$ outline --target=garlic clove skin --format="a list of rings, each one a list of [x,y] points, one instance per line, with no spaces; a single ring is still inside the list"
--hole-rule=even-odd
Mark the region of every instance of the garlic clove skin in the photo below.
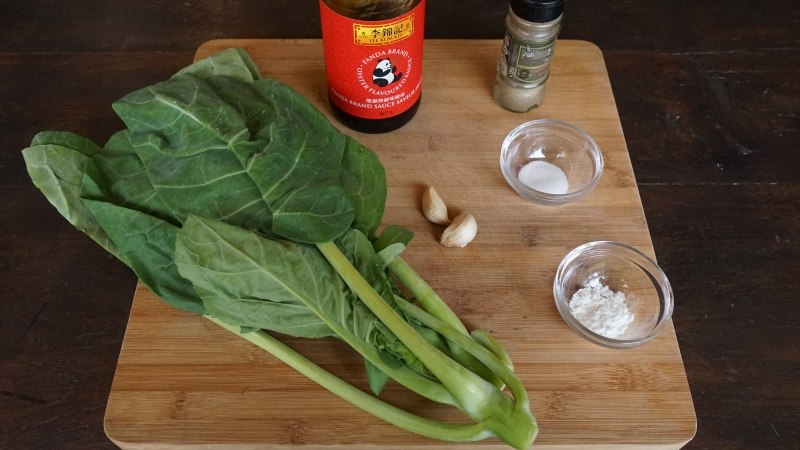
[[[461,213],[453,220],[450,226],[445,229],[440,238],[440,243],[447,247],[454,247],[463,248],[473,240],[477,233],[477,222],[474,216],[468,213]]]
[[[446,226],[452,223],[449,218],[446,205],[433,187],[429,187],[424,193],[422,199],[422,208],[424,216],[431,222],[437,224]]]

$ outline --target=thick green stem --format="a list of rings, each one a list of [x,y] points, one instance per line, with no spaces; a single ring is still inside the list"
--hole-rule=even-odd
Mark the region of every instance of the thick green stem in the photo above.
[[[510,370],[513,371],[514,369],[513,363],[508,354],[498,341],[497,341],[485,330],[476,329],[470,332],[470,336],[477,342],[490,351]]]
[[[466,328],[455,313],[454,313],[433,288],[409,265],[399,256],[397,256],[388,263],[389,270],[408,288],[425,311],[466,335],[469,334]]]
[[[526,448],[531,445],[535,434],[530,414],[516,408],[513,401],[493,385],[459,364],[425,340],[393,309],[383,299],[361,275],[347,258],[333,242],[316,243],[316,245],[349,287],[364,303],[417,357],[442,383],[458,401],[458,406],[467,416],[476,421],[486,423],[488,429],[503,441],[517,448]]]
[[[413,414],[388,404],[360,390],[320,367],[270,335],[262,331],[241,334],[239,327],[229,325],[213,317],[206,315],[204,317],[229,331],[267,351],[280,360],[331,392],[361,409],[389,423],[411,432],[431,438],[456,442],[468,442],[488,438],[491,434],[482,424],[454,424],[431,420]]]
[[[420,395],[436,402],[455,406],[457,402],[448,390],[442,384],[425,377],[405,366],[396,367],[387,363],[376,348],[354,334],[337,322],[332,320],[327,320],[326,314],[316,314],[335,332],[337,336],[349,345],[368,361],[402,385]],[[316,311],[312,306],[312,310]]]
[[[411,293],[424,310],[451,327],[466,335],[471,335],[458,317],[432,287],[407,263],[397,254],[388,264],[389,269]],[[502,381],[497,378],[492,371],[487,368],[467,352],[450,340],[448,345],[453,356],[457,361],[497,387],[502,388]]]
[[[400,384],[421,396],[439,403],[455,406],[457,402],[450,393],[443,385],[424,376],[403,365],[398,367],[386,363],[384,359],[376,348],[354,334],[335,323],[326,321],[329,326],[335,331],[340,338],[349,345],[368,361]]]
[[[450,326],[412,304],[402,299],[397,299],[398,306],[407,314],[448,339],[453,341],[484,364],[506,384],[514,397],[516,408],[529,410],[529,401],[526,390],[505,362],[493,352]]]
[[[463,411],[473,419],[480,420],[484,418],[480,410],[490,401],[493,387],[454,361],[418,334],[374,289],[333,242],[317,243],[317,246],[348,286],[364,303],[396,336],[445,386],[456,398]],[[469,395],[465,395],[465,391],[469,391]]]
[[[452,327],[405,300],[398,300],[398,306],[407,314],[447,338],[452,340],[469,352],[495,373],[503,382],[507,384],[515,400],[513,411],[503,416],[493,416],[486,420],[487,427],[506,442],[519,448],[526,448],[532,444],[538,433],[538,426],[534,417],[530,411],[529,400],[525,388],[504,360],[508,356],[503,349],[499,358],[493,350],[479,344]],[[482,339],[490,339],[489,346],[494,347],[500,347],[487,333]]]

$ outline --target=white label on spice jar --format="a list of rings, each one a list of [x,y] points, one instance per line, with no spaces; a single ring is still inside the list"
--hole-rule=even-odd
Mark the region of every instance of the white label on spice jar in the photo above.
[[[555,40],[543,45],[532,44],[516,39],[507,33],[504,39],[503,51],[500,63],[500,72],[506,77],[520,83],[529,84],[539,84],[545,81],[549,72],[549,65],[554,51]]]

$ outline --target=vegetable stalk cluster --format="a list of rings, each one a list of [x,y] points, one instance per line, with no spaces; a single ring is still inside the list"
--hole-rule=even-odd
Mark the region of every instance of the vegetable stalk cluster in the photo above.
[[[133,92],[112,105],[126,126],[101,147],[86,138],[67,132],[41,132],[23,154],[32,181],[71,224],[133,269],[143,283],[170,305],[206,318],[262,348],[337,395],[385,421],[423,436],[458,442],[478,440],[494,436],[518,449],[530,447],[538,432],[525,389],[513,372],[509,356],[487,332],[468,331],[446,304],[400,256],[413,234],[400,226],[387,226],[379,233],[386,197],[386,174],[376,154],[337,130],[314,106],[278,80],[262,79],[248,53],[233,48],[190,65],[169,79]],[[270,332],[306,338],[332,337],[344,341],[363,357],[372,394],[356,388],[286,346]],[[468,424],[438,422],[392,406],[378,397],[390,378],[429,400],[454,406],[473,421]]]

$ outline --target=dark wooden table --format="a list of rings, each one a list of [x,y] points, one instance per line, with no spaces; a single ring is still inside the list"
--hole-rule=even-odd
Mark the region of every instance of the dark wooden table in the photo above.
[[[698,432],[689,449],[800,449],[800,95],[800,4],[796,0],[691,2],[651,2],[570,0],[561,37],[595,42],[604,53],[658,260],[670,277],[677,300],[674,321],[697,411]],[[166,2],[5,0],[0,5],[0,300],[0,449],[66,449],[114,448],[102,432],[103,415],[136,280],[132,273],[62,219],[29,182],[20,153],[39,129],[68,129],[102,142],[121,125],[109,105],[124,94],[164,78],[191,61],[197,46],[212,38],[319,38],[318,8],[314,1],[243,0],[227,2],[196,0]],[[506,1],[430,1],[425,32],[428,38],[501,38]]]

